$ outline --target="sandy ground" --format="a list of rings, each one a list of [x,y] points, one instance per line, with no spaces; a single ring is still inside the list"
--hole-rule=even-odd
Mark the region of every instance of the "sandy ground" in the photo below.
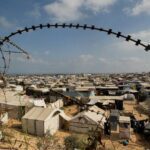
[[[61,131],[52,137],[53,136],[43,137],[38,137],[31,135],[23,133],[21,127],[21,122],[20,122],[16,120],[9,120],[8,124],[2,128],[2,130],[5,136],[4,140],[0,142],[0,150],[5,149],[20,150],[39,150],[39,146],[37,145],[42,145],[48,148],[46,149],[49,150],[57,150],[64,149],[63,139],[65,136],[59,136],[61,135]],[[70,133],[66,133],[66,136],[68,136],[69,134]]]
[[[129,140],[129,144],[126,146],[125,146],[122,144],[121,143],[122,140],[119,140],[118,135],[113,135],[110,137],[104,137],[102,140],[102,141],[104,144],[106,149],[113,150],[123,150],[121,149],[130,150],[144,150],[148,149],[146,150],[150,149],[150,143],[143,138],[141,137],[137,134],[131,134],[131,139]]]

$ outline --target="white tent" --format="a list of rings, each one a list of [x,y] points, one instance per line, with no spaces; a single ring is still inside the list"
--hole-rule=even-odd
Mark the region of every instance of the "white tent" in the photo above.
[[[102,130],[104,127],[104,123],[106,122],[106,118],[101,114],[100,114],[93,112],[89,111],[85,111],[83,112],[82,112],[77,115],[70,120],[69,125],[69,130],[74,132],[83,133],[87,133],[91,131],[89,130],[95,130],[97,128],[97,124]]]
[[[62,114],[61,117],[65,115],[63,111],[59,109],[42,108],[40,107],[34,107],[22,117],[22,124],[23,130],[24,132],[40,136],[42,136],[46,134],[50,134],[52,135],[59,129],[61,124],[60,121],[60,114]],[[66,119],[68,119],[68,117],[63,118]]]
[[[34,106],[41,107],[47,108],[46,107],[46,105],[44,99],[35,99],[34,101],[33,99]]]

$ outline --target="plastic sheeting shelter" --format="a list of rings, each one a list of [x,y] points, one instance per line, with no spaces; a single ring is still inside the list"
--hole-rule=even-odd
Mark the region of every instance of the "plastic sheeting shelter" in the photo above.
[[[125,139],[129,139],[130,137],[130,125],[131,127],[130,122],[130,117],[122,116],[120,116],[119,119],[119,137]]]
[[[111,111],[109,119],[111,128],[112,131],[116,131],[117,130],[117,126],[119,119],[119,115],[120,115],[118,110],[116,109],[115,109],[111,110]]]

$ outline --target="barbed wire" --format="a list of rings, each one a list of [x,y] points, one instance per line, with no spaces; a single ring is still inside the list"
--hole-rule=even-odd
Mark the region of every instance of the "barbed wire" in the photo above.
[[[82,25],[78,24],[65,24],[67,23],[60,24],[56,23],[54,24],[46,23],[48,24],[33,25],[30,27],[25,27],[24,29],[18,30],[14,32],[13,32],[7,36],[6,36],[1,40],[0,45],[2,45],[5,43],[3,42],[9,41],[10,38],[18,34],[22,34],[24,32],[35,31],[36,29],[51,28],[51,27],[58,28],[60,27],[65,28],[69,28],[82,29],[86,30],[87,29],[94,30],[102,32],[106,32],[109,35],[114,35],[118,38],[124,38],[127,42],[131,41],[135,43],[136,46],[140,45],[144,47],[146,51],[150,50],[150,44],[144,44],[144,42],[143,42],[139,39],[135,40],[135,39],[130,36],[132,35],[124,35],[120,32],[115,32],[111,29],[106,29],[99,27],[95,27],[95,25],[91,25],[91,26],[86,24]]]
[[[11,54],[24,54],[27,58],[28,60],[30,57],[29,53],[13,42],[9,40],[6,40],[5,43],[6,44],[0,45],[0,49],[1,59],[3,63],[0,68],[1,69],[0,74],[0,76],[4,76],[8,70],[10,66],[11,58]],[[0,37],[0,44],[1,42],[3,39],[4,38]],[[15,50],[12,50],[12,48],[15,48]],[[8,56],[8,60],[7,58]]]

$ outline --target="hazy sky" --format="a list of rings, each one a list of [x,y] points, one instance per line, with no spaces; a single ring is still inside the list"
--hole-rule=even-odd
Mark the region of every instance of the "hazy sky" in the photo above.
[[[137,47],[132,43],[126,42],[122,39],[118,39],[113,36],[109,36],[105,33],[85,30],[65,29],[45,29],[34,32],[27,33],[13,37],[11,40],[30,53],[31,57],[29,61],[24,58],[24,56],[18,55],[13,55],[11,65],[9,72],[18,73],[48,73],[91,72],[131,72],[150,71],[150,52],[145,52],[142,46]],[[87,24],[105,28],[111,28],[116,32],[120,31],[125,34],[130,34],[137,39],[139,38],[145,42],[150,42],[150,0],[0,0],[0,36],[5,36],[17,29],[27,26],[37,25],[41,23],[45,24],[58,22]]]

